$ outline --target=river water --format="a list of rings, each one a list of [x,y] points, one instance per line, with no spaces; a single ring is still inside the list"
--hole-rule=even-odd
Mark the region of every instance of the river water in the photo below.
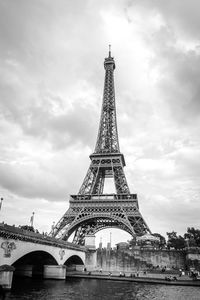
[[[76,278],[68,279],[64,281],[31,279],[27,278],[22,278],[20,279],[14,279],[13,283],[13,287],[11,291],[7,293],[6,300],[14,299],[15,300],[19,299],[34,300],[134,300],[153,299],[160,300],[164,299],[169,300],[200,300],[200,287],[189,287],[177,286],[157,285],[129,282],[119,282],[106,280],[86,279],[80,279]]]

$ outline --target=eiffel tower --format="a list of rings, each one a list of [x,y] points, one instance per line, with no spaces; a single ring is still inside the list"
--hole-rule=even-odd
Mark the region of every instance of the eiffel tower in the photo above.
[[[89,234],[94,234],[103,229],[112,227],[121,229],[127,232],[133,236],[138,235],[140,236],[146,233],[151,233],[149,228],[145,222],[139,210],[137,194],[131,194],[127,182],[124,172],[125,161],[124,156],[120,151],[117,128],[114,85],[114,76],[115,62],[113,57],[111,57],[111,50],[109,45],[109,56],[104,60],[105,76],[103,99],[100,122],[97,140],[94,153],[90,155],[91,162],[88,171],[77,195],[70,195],[69,208],[60,220],[52,230],[49,235],[66,240],[74,233],[73,242],[77,244],[84,245],[85,241],[85,236]],[[115,187],[116,193],[112,194],[103,194],[105,178],[113,178]]]

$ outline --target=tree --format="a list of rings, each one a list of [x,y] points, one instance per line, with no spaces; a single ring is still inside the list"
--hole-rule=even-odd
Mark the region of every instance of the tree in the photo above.
[[[188,227],[187,229],[187,233],[184,234],[184,237],[187,241],[188,239],[188,246],[195,247],[200,247],[200,230],[198,229],[193,228],[195,227]]]
[[[129,248],[131,248],[135,246],[136,244],[136,238],[135,235],[132,239],[127,241],[129,245]]]
[[[33,227],[33,226],[26,225],[22,225],[20,228],[28,231],[35,232],[34,228]]]
[[[152,235],[159,238],[160,239],[159,244],[159,248],[163,248],[166,244],[166,240],[165,237],[158,233],[153,233]]]
[[[177,250],[184,249],[185,247],[185,239],[181,236],[179,235],[178,237],[176,232],[172,231],[173,232],[167,232],[168,239],[167,244],[168,248],[173,248]]]

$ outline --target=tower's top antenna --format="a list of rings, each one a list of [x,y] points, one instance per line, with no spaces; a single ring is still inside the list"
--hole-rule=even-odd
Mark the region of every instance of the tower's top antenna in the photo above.
[[[111,56],[111,45],[109,45],[109,59]]]

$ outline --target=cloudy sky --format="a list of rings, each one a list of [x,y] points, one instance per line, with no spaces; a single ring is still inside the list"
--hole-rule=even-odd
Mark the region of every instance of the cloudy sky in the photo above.
[[[90,162],[89,155],[93,152],[96,140],[101,107],[104,79],[103,62],[108,53],[108,44],[112,44],[112,54],[116,61],[115,86],[120,150],[125,156],[126,164],[125,171],[131,192],[138,194],[141,213],[153,232],[165,233],[174,230],[181,234],[185,232],[188,226],[200,227],[200,134],[200,0],[194,0],[92,0],[60,0],[56,1],[40,0],[0,0],[0,172],[0,196],[4,198],[0,218],[9,224],[23,225],[29,223],[31,214],[35,212],[35,227],[42,231],[49,231],[53,222],[58,220],[68,208],[69,195],[77,193],[87,171]],[[114,231],[113,242],[129,239],[128,235]]]

